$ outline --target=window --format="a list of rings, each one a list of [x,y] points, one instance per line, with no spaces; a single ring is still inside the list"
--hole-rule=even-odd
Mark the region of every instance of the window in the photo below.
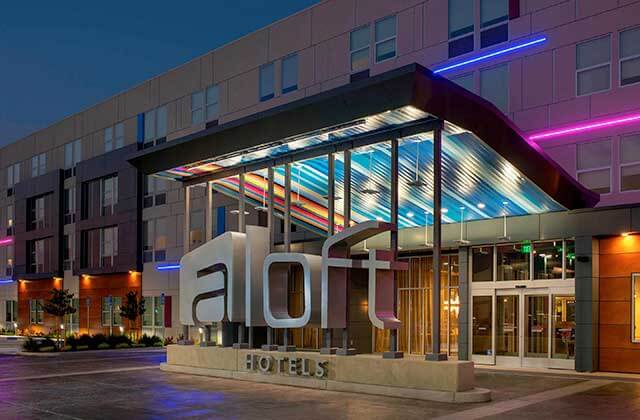
[[[634,273],[632,276],[632,342],[640,342],[640,274]]]
[[[102,215],[104,216],[113,215],[115,212],[115,206],[118,201],[118,175],[112,176],[102,179],[101,186],[102,184],[101,197]]]
[[[472,277],[472,282],[487,282],[493,280],[493,246],[486,246],[488,247],[473,248],[472,255],[472,266],[473,270]]]
[[[165,105],[144,113],[144,139],[143,148],[151,147],[155,145],[164,143],[166,141],[167,129],[167,110]]]
[[[218,85],[213,85],[202,91],[196,92],[191,95],[191,121],[192,125],[210,121],[217,120],[219,116],[219,89]]]
[[[610,76],[611,59],[610,36],[607,36],[593,40],[577,44],[576,49],[576,83],[578,96],[587,95],[608,90],[610,87],[611,74]]]
[[[575,240],[566,240],[565,243],[565,277],[567,279],[571,279],[575,278],[575,261],[576,257],[575,252]]]
[[[563,251],[563,246],[562,241],[551,241],[547,242],[533,243],[534,279],[562,279]]]
[[[50,227],[52,225],[53,193],[48,194],[35,197],[27,199],[27,230],[42,229]]]
[[[528,280],[530,279],[529,270],[530,252],[521,245],[518,244],[496,246],[497,260],[497,281],[511,281]]]
[[[480,0],[481,31],[480,38],[481,48],[483,48],[503,42],[508,40],[509,0]]]
[[[635,134],[633,135],[622,136],[620,140],[620,185],[621,191],[640,190],[640,134]]]
[[[274,98],[274,63],[270,63],[264,65],[260,67],[259,74],[259,97],[260,101],[265,101]]]
[[[76,200],[76,190],[74,186],[69,188],[65,188],[63,194],[63,213],[64,217],[63,218],[64,224],[70,224],[75,222]]]
[[[81,160],[81,148],[82,144],[80,139],[76,140],[65,144],[65,164],[64,169],[70,169],[76,166]]]
[[[150,262],[154,261],[158,262],[166,260],[167,236],[167,218],[163,217],[155,220],[143,221],[143,262]]]
[[[611,192],[611,140],[577,144],[577,177],[578,181],[588,188],[598,193],[605,194]]]
[[[30,324],[43,324],[43,299],[30,299],[29,302],[30,320]]]
[[[509,75],[509,68],[507,63],[490,69],[482,70],[480,73],[480,95],[492,103],[505,114],[508,112],[508,103],[509,91],[508,87]]]
[[[461,55],[473,51],[474,47],[474,0],[449,0],[448,5],[449,46],[449,58]]]
[[[462,75],[452,79],[450,80],[455,83],[469,91],[474,92],[475,92],[474,81],[474,77],[473,73],[469,73],[469,74]]]
[[[15,245],[11,244],[6,246],[6,253],[7,257],[6,266],[6,274],[7,276],[11,276],[13,275],[14,255],[14,246]]]
[[[191,213],[190,222],[190,244],[192,245],[192,249],[198,246],[204,242],[204,213],[202,210],[198,210]]]
[[[284,94],[298,89],[298,58],[297,54],[293,54],[283,59],[282,62],[281,87],[283,95]]]
[[[473,318],[472,321],[473,334],[472,353],[478,355],[492,355],[492,304],[493,296],[473,296],[472,305]]]
[[[640,82],[640,27],[631,29],[620,32],[620,44],[619,48],[620,58],[620,85],[623,86],[633,84]]]
[[[63,270],[73,270],[74,248],[74,237],[73,233],[63,235],[63,250],[62,248],[63,256]]]
[[[119,123],[112,127],[108,127],[104,129],[104,146],[105,152],[107,152],[121,148],[124,146],[124,123]]]
[[[143,326],[148,327],[164,327],[164,307],[161,296],[147,296],[145,298],[146,310],[143,316]]]
[[[145,175],[143,190],[143,207],[148,208],[154,206],[154,196],[155,198],[155,205],[162,205],[166,204],[167,181],[161,178],[147,175]]]
[[[7,215],[6,213],[7,219],[6,218],[7,227],[7,236],[12,236],[13,234],[14,218],[14,208],[13,204],[9,204],[7,207]]]
[[[350,55],[351,71],[354,72],[360,71],[368,68],[369,66],[370,31],[369,24],[360,28],[353,30],[350,34]]]
[[[375,23],[375,41],[376,63],[377,63],[396,57],[396,16],[392,16],[383,19]]]
[[[17,301],[13,300],[6,300],[5,303],[5,329],[14,329],[13,323],[17,321]]]
[[[27,245],[29,253],[28,256],[28,271],[30,274],[49,273],[53,271],[52,261],[53,239],[51,238],[42,239],[29,241],[28,240]]]
[[[96,229],[81,232],[81,268],[106,268],[115,266],[118,253],[118,226]]]
[[[71,302],[71,306],[76,310],[74,313],[68,314],[64,316],[64,324],[68,326],[70,331],[77,331],[79,327],[79,317],[80,309],[79,298],[72,298]]]
[[[17,185],[20,181],[20,174],[21,164],[19,163],[15,163],[15,164],[8,167],[7,170],[7,188],[12,188],[16,183]]]
[[[107,296],[102,298],[102,326],[118,326],[122,324],[122,318],[120,314],[121,297]]]
[[[46,170],[46,156],[45,152],[40,154],[32,157],[32,177],[36,177],[45,174]]]

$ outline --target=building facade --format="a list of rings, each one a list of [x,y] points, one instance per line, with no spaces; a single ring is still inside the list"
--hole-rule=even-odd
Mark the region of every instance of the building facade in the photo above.
[[[454,200],[444,209],[440,348],[449,355],[489,364],[640,373],[640,277],[637,203],[640,199],[640,2],[629,0],[403,0],[391,1],[329,0],[316,5],[241,38],[3,148],[0,154],[0,226],[7,236],[0,238],[0,271],[5,274],[0,290],[4,328],[38,332],[55,326],[38,306],[52,287],[65,287],[75,294],[78,312],[67,320],[70,331],[114,333],[122,323],[116,307],[129,289],[145,297],[148,309],[140,326],[144,332],[177,337],[180,333],[177,265],[182,255],[223,232],[240,230],[243,224],[266,225],[266,169],[248,175],[246,191],[253,203],[242,208],[237,198],[240,187],[238,178],[217,179],[209,194],[210,183],[195,183],[186,190],[175,173],[154,174],[129,164],[131,155],[165,149],[166,144],[191,140],[222,127],[235,127],[284,107],[367,81],[416,62],[493,104],[538,152],[550,157],[569,176],[601,196],[596,208],[581,210],[557,204],[557,197],[535,196],[527,211],[514,211],[517,199],[459,203]],[[433,214],[418,206],[403,213],[400,205],[400,256],[408,260],[410,269],[398,277],[399,349],[408,353],[427,354],[432,338],[430,330],[433,257],[428,246]],[[276,246],[288,239],[294,248],[319,250],[326,224],[313,215],[313,185],[306,183],[327,166],[299,165],[275,173],[276,189],[290,180],[293,204],[304,210],[291,215],[291,229],[276,221]],[[353,193],[355,219],[390,218],[389,209],[376,209],[375,190],[385,182],[387,148],[354,151],[354,175],[363,190]],[[354,344],[363,353],[385,350],[390,336],[355,316],[352,321]],[[320,347],[320,331],[307,329],[293,332],[297,346]],[[355,276],[351,304],[354,315],[366,309],[365,288]],[[420,168],[431,157],[417,145],[408,182],[420,183]],[[233,136],[214,146],[235,165]],[[474,190],[473,180],[443,187],[447,189]],[[212,169],[195,166],[186,168],[189,176],[205,174]],[[288,291],[293,302],[299,292],[294,283]],[[469,161],[463,170],[482,172]],[[336,225],[340,225],[344,212],[336,212]],[[365,249],[375,246],[374,239],[360,246]],[[399,111],[394,117],[400,122],[407,116]],[[337,196],[344,195],[344,186],[337,186]],[[425,182],[433,176],[423,167]]]

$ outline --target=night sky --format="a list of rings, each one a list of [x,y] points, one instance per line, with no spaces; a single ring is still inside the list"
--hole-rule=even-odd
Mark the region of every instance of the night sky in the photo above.
[[[66,0],[62,2],[47,1],[3,2],[0,12],[0,147],[7,144],[167,70],[175,67],[226,43],[318,2],[320,0],[288,0],[132,1],[113,0],[96,2],[88,1]]]

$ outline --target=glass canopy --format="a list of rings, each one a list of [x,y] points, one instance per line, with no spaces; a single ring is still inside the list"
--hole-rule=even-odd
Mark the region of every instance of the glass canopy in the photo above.
[[[511,164],[472,133],[446,122],[442,140],[442,221],[446,223],[541,213],[565,209],[523,175]],[[433,132],[426,132],[399,139],[399,227],[403,228],[431,225],[433,221]],[[358,223],[367,220],[390,221],[390,188],[391,144],[389,140],[351,150],[351,200],[352,221]],[[182,179],[270,156],[278,155],[310,145],[341,139],[363,132],[372,127],[391,126],[426,115],[417,109],[407,107],[366,119],[366,123],[323,133],[231,157],[182,167],[159,174],[166,177]],[[292,221],[320,233],[328,231],[328,157],[322,156],[291,163],[291,205]],[[267,207],[268,195],[267,169],[262,169],[245,174],[245,187],[248,210],[262,211]],[[343,227],[344,165],[344,153],[335,153],[335,223],[338,230]],[[276,166],[274,181],[274,208],[281,216],[284,206],[285,166]],[[216,190],[233,197],[238,196],[238,176],[213,181]]]

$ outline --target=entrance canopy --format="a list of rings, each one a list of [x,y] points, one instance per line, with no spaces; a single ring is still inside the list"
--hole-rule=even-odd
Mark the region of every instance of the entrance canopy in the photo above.
[[[295,222],[317,231],[327,231],[329,153],[334,153],[336,226],[342,226],[341,212],[344,188],[344,151],[351,152],[351,219],[356,222],[368,220],[390,220],[391,139],[399,139],[399,227],[421,226],[433,222],[433,129],[442,128],[443,196],[442,202],[443,222],[447,223],[515,215],[535,214],[570,209],[594,207],[600,197],[583,187],[532,143],[528,142],[502,113],[487,101],[416,64],[402,68],[181,138],[137,153],[129,161],[144,173],[181,181],[190,186],[212,181],[214,189],[236,197],[239,189],[238,173],[245,173],[245,198],[258,209],[265,207],[267,196],[267,167],[275,169],[275,211],[282,213],[284,205],[285,164],[291,164],[291,214]]]

